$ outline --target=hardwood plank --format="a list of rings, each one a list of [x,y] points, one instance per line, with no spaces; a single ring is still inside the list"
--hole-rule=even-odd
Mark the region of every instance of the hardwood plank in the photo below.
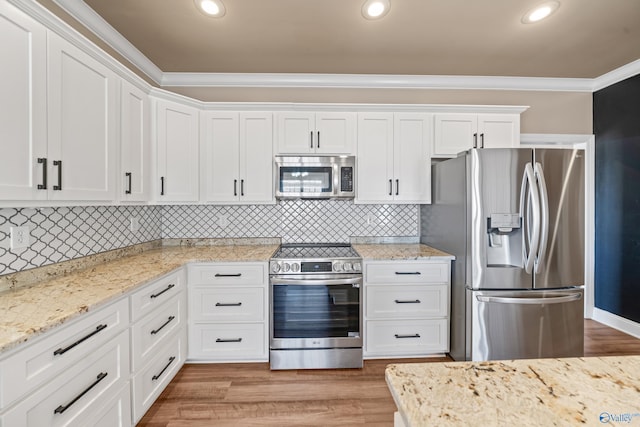
[[[385,381],[383,372],[389,363],[423,363],[451,361],[448,357],[434,358],[366,360],[363,369],[320,370],[298,370],[270,371],[268,363],[204,364],[186,364],[138,424],[145,427],[307,426],[366,426],[380,427],[393,425],[393,414],[396,408]],[[640,340],[591,320],[585,320],[585,356],[599,356],[640,354]]]

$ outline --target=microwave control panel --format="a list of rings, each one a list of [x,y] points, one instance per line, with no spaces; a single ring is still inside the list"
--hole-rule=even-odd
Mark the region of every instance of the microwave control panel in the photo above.
[[[345,166],[340,168],[340,192],[353,192],[353,167],[347,167]]]

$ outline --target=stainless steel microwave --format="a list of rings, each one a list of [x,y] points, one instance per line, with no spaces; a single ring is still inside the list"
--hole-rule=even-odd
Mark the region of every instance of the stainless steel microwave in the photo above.
[[[298,199],[355,198],[355,156],[275,156],[276,168],[276,199],[283,199],[291,198]]]

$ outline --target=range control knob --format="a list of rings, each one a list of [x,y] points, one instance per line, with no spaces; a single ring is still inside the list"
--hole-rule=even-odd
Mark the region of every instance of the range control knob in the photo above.
[[[283,271],[285,272],[289,272],[291,267],[289,263],[283,263]]]
[[[343,267],[342,263],[338,262],[335,262],[333,265],[333,270],[336,272],[341,272],[343,268]]]
[[[357,262],[353,264],[353,270],[356,271],[360,271],[362,270],[361,263]]]
[[[272,263],[271,269],[273,273],[277,273],[279,272],[281,268],[280,264],[273,262],[275,263]]]
[[[299,272],[300,268],[300,265],[297,263],[293,263],[291,266],[291,271],[294,272]]]
[[[349,262],[345,262],[344,265],[344,271],[351,271],[352,269],[352,264]]]

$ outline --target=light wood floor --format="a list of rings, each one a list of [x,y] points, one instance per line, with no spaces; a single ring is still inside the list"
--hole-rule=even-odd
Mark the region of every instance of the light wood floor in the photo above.
[[[421,359],[366,360],[363,369],[270,371],[268,363],[250,364],[186,364],[143,418],[138,425],[150,427],[273,426],[392,426],[395,406],[384,378],[385,366],[390,363],[437,362],[451,360],[447,358]],[[640,355],[640,340],[591,320],[585,320],[585,356]]]

